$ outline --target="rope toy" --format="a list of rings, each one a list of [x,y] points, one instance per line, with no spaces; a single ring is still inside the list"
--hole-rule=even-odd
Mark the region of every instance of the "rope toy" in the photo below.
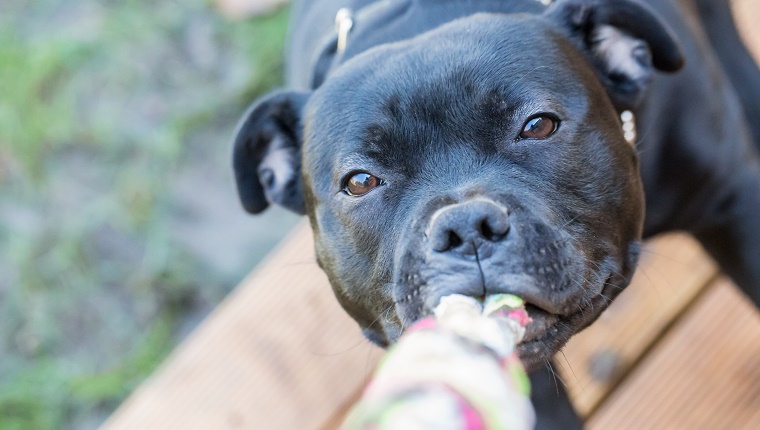
[[[515,350],[525,333],[525,326],[531,321],[525,310],[523,299],[510,295],[495,295],[487,297],[483,304],[474,298],[460,295],[443,297],[434,311],[434,316],[423,319],[410,328],[384,356],[362,398],[350,413],[342,428],[348,430],[433,429],[470,430],[514,430],[533,429],[535,421],[534,411],[529,399],[530,383]]]

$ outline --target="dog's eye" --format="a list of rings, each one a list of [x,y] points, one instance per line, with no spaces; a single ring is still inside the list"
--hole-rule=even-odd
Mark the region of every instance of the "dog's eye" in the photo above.
[[[548,115],[544,114],[539,114],[527,120],[519,136],[522,139],[543,139],[552,135],[558,128],[559,121]]]
[[[354,174],[347,179],[344,184],[343,191],[350,196],[362,196],[383,183],[381,179],[366,172],[360,172]]]

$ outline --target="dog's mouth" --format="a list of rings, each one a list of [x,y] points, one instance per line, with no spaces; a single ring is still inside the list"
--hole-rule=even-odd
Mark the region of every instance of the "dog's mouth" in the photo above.
[[[561,350],[570,338],[589,324],[605,309],[609,301],[602,295],[588,300],[588,306],[579,305],[577,312],[567,315],[557,315],[531,304],[526,304],[526,311],[532,320],[526,327],[526,334],[522,341],[517,347],[517,351],[525,367],[530,370],[540,367],[556,353]]]
[[[535,369],[541,366],[565,343],[567,339],[573,333],[560,333],[561,329],[570,327],[565,323],[563,323],[561,316],[549,312],[534,305],[526,304],[526,311],[532,320],[526,327],[526,333],[521,343],[517,345],[517,351],[524,366],[529,370]]]
[[[560,321],[560,317],[558,315],[550,313],[536,306],[527,303],[526,310],[532,320],[526,327],[526,334],[522,341],[523,344],[537,341],[540,342],[543,338],[551,336],[553,332],[556,333],[556,327]]]
[[[517,352],[524,366],[530,371],[540,368],[556,353],[561,350],[569,339],[579,331],[589,325],[607,306],[611,300],[603,289],[599,295],[592,297],[575,296],[559,304],[554,304],[551,309],[547,309],[548,299],[533,295],[529,297],[523,297],[528,315],[532,320],[526,327],[525,336],[517,347]],[[427,301],[431,307],[420,304],[426,302],[427,295],[436,295],[437,291],[426,286],[413,289],[411,293],[395,303],[398,312],[399,307],[405,305],[418,310],[407,321],[417,321],[422,318],[430,315],[437,301]],[[399,329],[396,335],[388,337],[392,344],[403,332],[408,323],[402,322],[403,318],[399,313]],[[486,295],[471,295],[477,299],[484,300]],[[603,285],[612,285],[608,276]],[[585,291],[592,289],[590,285],[586,285]],[[560,312],[553,311],[560,308]]]

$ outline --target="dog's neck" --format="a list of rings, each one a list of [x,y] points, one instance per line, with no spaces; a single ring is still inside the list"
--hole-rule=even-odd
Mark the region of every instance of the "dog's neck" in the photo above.
[[[411,38],[454,20],[481,12],[492,13],[540,13],[554,0],[471,0],[467,1],[447,0],[380,0],[367,4],[366,0],[356,2],[358,9],[344,8],[340,9],[336,16],[335,28],[330,30],[317,57],[313,62],[311,88],[317,88],[336,67],[351,58],[375,46],[400,41]]]

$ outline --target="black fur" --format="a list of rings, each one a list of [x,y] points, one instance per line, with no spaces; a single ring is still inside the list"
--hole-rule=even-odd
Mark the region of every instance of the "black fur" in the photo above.
[[[547,9],[534,0],[313,0],[294,3],[287,90],[258,101],[245,117],[235,142],[234,163],[241,199],[248,212],[261,212],[271,201],[309,215],[314,232],[318,262],[328,275],[338,300],[372,342],[386,346],[414,321],[429,312],[442,295],[511,292],[525,296],[535,321],[519,351],[530,368],[540,368],[572,335],[592,323],[630,281],[639,255],[641,238],[677,228],[692,232],[755,303],[760,303],[760,216],[760,161],[756,149],[760,139],[760,73],[739,42],[725,0],[652,0],[645,5],[635,0],[559,0]],[[555,416],[539,418],[542,428],[577,428],[580,424],[563,396],[542,392],[535,395],[538,411],[555,411]],[[357,12],[346,52],[338,53],[331,29],[336,10],[347,5]],[[543,140],[520,139],[523,124],[538,114],[558,121],[557,132]],[[360,198],[342,192],[346,179],[360,171],[379,176],[381,185]],[[640,138],[634,147],[623,140],[619,116],[621,109],[635,110]],[[273,177],[270,166],[285,153],[293,163],[287,177]],[[600,31],[612,28],[612,39],[599,40]],[[536,389],[545,390],[539,374]],[[546,406],[557,399],[565,406]]]

